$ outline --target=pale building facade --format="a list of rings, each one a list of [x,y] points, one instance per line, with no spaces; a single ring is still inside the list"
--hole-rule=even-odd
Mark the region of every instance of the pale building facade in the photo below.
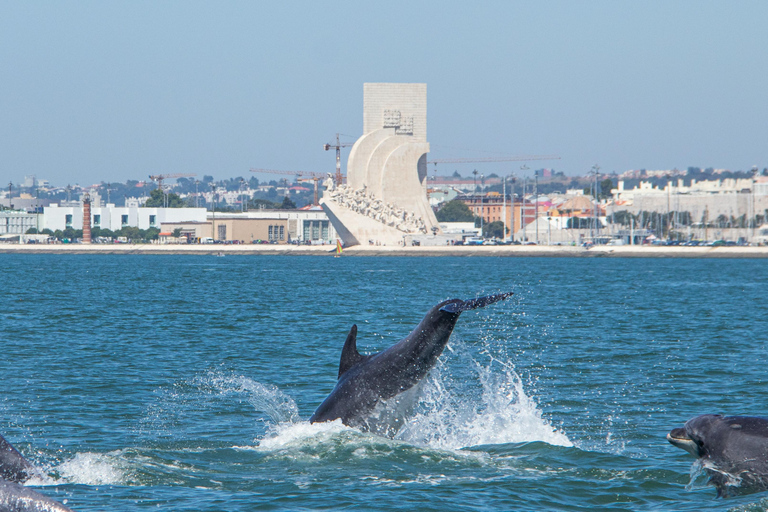
[[[25,234],[29,229],[33,228],[41,230],[41,215],[22,211],[11,210],[7,211],[0,211],[0,235],[11,234]]]
[[[117,207],[111,203],[106,205],[91,208],[91,226],[116,231],[126,227],[136,227],[140,229],[160,228],[161,223],[179,221],[204,222],[206,218],[206,208],[145,208],[136,206],[124,207]],[[53,231],[69,228],[78,230],[83,228],[83,211],[82,204],[75,206],[64,206],[52,205],[44,208],[43,217],[43,229],[49,229]]]

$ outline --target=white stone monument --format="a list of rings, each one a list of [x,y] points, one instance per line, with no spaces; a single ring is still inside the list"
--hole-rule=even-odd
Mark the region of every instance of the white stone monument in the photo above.
[[[364,87],[364,103],[363,134],[352,147],[348,160],[346,184],[334,187],[326,184],[326,192],[320,202],[345,245],[371,244],[392,246],[404,244],[404,235],[440,233],[440,227],[428,202],[426,181],[427,173],[426,154],[429,150],[426,134],[426,84],[366,83]]]

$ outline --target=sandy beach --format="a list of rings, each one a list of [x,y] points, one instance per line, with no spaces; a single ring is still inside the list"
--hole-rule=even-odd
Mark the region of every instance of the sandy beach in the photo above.
[[[620,257],[643,258],[768,258],[768,247],[721,246],[717,247],[657,246],[600,246],[589,248],[570,246],[459,246],[411,247],[355,246],[344,249],[342,257],[361,256],[459,256],[474,257],[481,256],[504,257]],[[212,245],[110,244],[42,244],[0,244],[0,253],[30,254],[35,253],[68,254],[165,254],[226,255],[301,255],[334,256],[336,247],[329,245],[300,246],[294,245]]]

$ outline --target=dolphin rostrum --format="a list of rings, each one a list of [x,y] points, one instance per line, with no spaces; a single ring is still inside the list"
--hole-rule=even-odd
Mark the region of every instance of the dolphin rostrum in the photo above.
[[[716,487],[718,497],[725,497],[732,494],[743,494],[768,489],[768,418],[744,416],[727,416],[708,414],[695,417],[686,422],[684,427],[674,429],[665,436],[671,444],[688,452],[699,459],[710,477],[710,483]]]
[[[431,308],[416,328],[406,337],[380,353],[366,356],[360,354],[356,347],[357,326],[353,325],[345,341],[340,360],[338,379],[335,387],[310,418],[311,423],[341,419],[346,426],[366,427],[366,419],[378,404],[409,389],[426,376],[437,361],[447,343],[461,312],[486,306],[511,296],[510,292],[467,300],[453,299],[442,302]]]
[[[60,503],[24,486],[22,483],[33,476],[41,476],[42,472],[26,459],[6,440],[0,435],[0,512],[72,512],[70,509]]]

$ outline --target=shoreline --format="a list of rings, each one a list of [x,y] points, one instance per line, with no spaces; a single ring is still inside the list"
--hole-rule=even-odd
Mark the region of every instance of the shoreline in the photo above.
[[[443,256],[476,257],[591,257],[656,258],[768,258],[768,246],[758,247],[744,246],[697,247],[663,246],[596,246],[589,249],[577,246],[418,246],[412,247],[356,246],[345,248],[342,256],[383,256],[434,257]],[[155,254],[224,255],[308,255],[332,257],[335,253],[335,246],[329,245],[298,246],[294,245],[218,245],[100,244],[85,245],[81,244],[0,244],[0,253],[5,254]]]

